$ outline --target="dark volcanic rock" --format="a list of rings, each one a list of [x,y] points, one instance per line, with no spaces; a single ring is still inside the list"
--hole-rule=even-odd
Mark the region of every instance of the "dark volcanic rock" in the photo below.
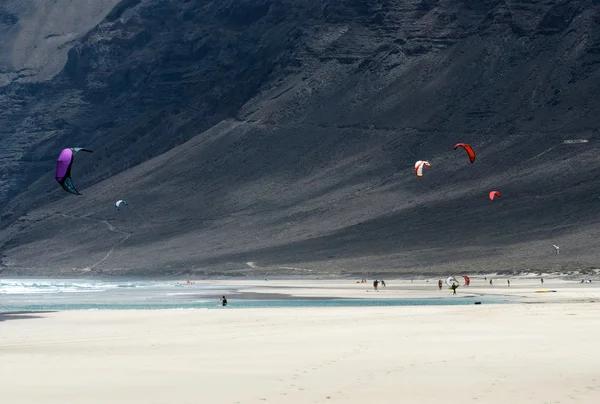
[[[72,45],[63,71],[46,83],[14,83],[0,89],[0,116],[2,236],[5,272],[26,268],[33,272],[171,273],[184,271],[237,274],[310,270],[357,272],[367,269],[396,271],[551,269],[595,266],[599,255],[594,245],[599,175],[597,135],[600,46],[600,5],[593,1],[421,1],[370,0],[356,1],[228,0],[121,1],[101,23]],[[66,196],[51,178],[56,155],[63,146],[90,146],[96,153],[77,158],[73,180],[84,196]],[[460,141],[472,144],[479,153],[475,165],[451,146]],[[418,181],[411,169],[417,159],[428,159],[434,166]],[[130,202],[129,208],[117,213],[111,205],[122,197]],[[500,189],[502,197],[490,203],[487,192]],[[587,138],[589,143],[563,144],[565,139]],[[552,243],[561,244],[561,256],[553,256]]]

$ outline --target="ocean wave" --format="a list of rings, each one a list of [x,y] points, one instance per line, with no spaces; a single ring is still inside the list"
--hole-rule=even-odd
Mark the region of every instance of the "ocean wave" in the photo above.
[[[96,293],[116,289],[142,288],[149,287],[155,288],[158,287],[169,288],[175,286],[174,284],[148,285],[129,282],[120,283],[98,282],[64,281],[26,280],[2,280],[0,283],[0,294],[8,295],[23,294],[43,294],[66,293]]]
[[[114,290],[150,290],[184,288],[189,289],[191,295],[194,289],[209,290],[214,290],[223,289],[223,286],[194,284],[188,285],[181,281],[167,282],[139,281],[140,282],[130,281],[115,282],[105,281],[60,280],[47,280],[35,279],[31,280],[11,279],[4,279],[0,281],[0,295],[52,294],[61,293],[93,293],[104,292]],[[187,292],[181,292],[182,295]]]

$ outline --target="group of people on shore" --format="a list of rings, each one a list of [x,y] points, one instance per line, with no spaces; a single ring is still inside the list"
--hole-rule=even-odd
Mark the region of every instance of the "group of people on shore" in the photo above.
[[[494,279],[490,278],[489,283],[490,286],[493,286],[493,280]],[[510,284],[510,279],[507,279],[507,286],[510,287],[511,283]],[[545,279],[541,278],[540,279],[541,284],[544,284],[544,280]],[[487,281],[487,277],[484,277],[484,280]]]
[[[453,291],[453,295],[457,295],[456,290],[458,288],[458,284],[454,283],[453,283],[451,287],[451,288]],[[440,280],[438,280],[438,286],[439,290],[442,290],[443,286],[443,282],[440,278]]]
[[[453,295],[457,295],[456,290],[457,289],[459,285],[454,283],[453,283],[451,287],[453,291]],[[443,286],[443,282],[440,278],[440,280],[438,280],[438,286],[439,290],[442,290]],[[511,287],[511,283],[510,279],[507,279],[507,287]],[[493,286],[493,280],[494,279],[490,278],[489,283],[490,286]],[[541,284],[544,284],[544,280],[545,279],[541,278],[540,279]],[[487,281],[487,277],[484,277],[484,281]]]
[[[373,286],[374,290],[378,291],[379,284],[381,284],[382,287],[387,287],[387,286],[384,280],[377,280],[377,279],[373,281]],[[361,280],[359,283],[357,280],[357,283],[364,284],[368,283],[367,279],[361,279]]]

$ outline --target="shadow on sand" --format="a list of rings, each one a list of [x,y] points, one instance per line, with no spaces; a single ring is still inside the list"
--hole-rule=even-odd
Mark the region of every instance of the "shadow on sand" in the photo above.
[[[55,311],[15,311],[13,312],[0,312],[0,322],[12,320],[34,319],[37,318],[43,318],[45,317],[38,314],[51,313]]]

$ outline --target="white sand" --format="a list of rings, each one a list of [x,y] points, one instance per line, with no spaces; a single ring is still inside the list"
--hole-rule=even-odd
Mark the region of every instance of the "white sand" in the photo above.
[[[356,283],[356,280],[341,279],[331,280],[252,280],[217,280],[213,281],[201,280],[195,280],[196,284],[190,287],[189,291],[193,291],[195,286],[200,287],[207,285],[221,285],[225,283],[232,286],[242,293],[277,293],[303,297],[321,297],[382,299],[453,298],[451,290],[444,284],[442,290],[438,289],[437,282],[439,278],[415,278],[414,280],[398,279],[386,279],[387,288],[379,286],[378,291],[373,290],[372,279],[366,284]],[[462,286],[457,289],[458,297],[467,296],[508,296],[518,298],[524,301],[541,302],[539,301],[556,302],[578,301],[586,302],[592,299],[600,299],[600,282],[589,284],[582,284],[576,281],[558,277],[550,278],[544,277],[544,284],[541,284],[540,277],[512,277],[489,275],[485,281],[483,276],[471,278],[471,283],[469,287]],[[465,281],[461,278],[457,278],[462,285]],[[493,280],[493,285],[489,285],[490,276]],[[548,290],[556,291],[548,293],[539,293]],[[235,295],[230,295],[229,298],[235,299]],[[509,288],[507,280],[511,281]]]
[[[68,403],[163,403],[167,404],[202,403],[419,403],[600,403],[600,305],[592,303],[425,307],[254,309],[136,311],[81,311],[41,314],[43,318],[0,321],[0,400],[1,404]]]

